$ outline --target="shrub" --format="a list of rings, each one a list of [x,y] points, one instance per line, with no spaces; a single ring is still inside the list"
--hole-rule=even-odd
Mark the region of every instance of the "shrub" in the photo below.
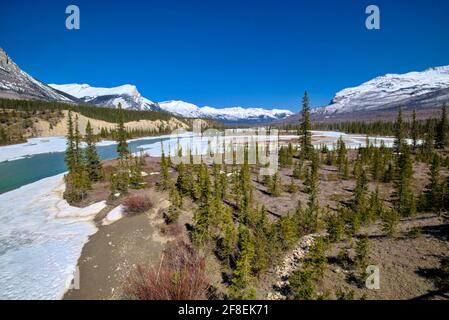
[[[131,196],[125,199],[122,204],[124,208],[124,213],[127,215],[133,215],[145,212],[153,207],[153,203],[152,202],[148,197],[144,196],[137,195],[135,196]]]
[[[205,274],[205,258],[201,256],[195,251],[193,247],[180,240],[169,244],[162,257],[159,265],[154,267],[146,268],[138,266],[136,271],[128,280],[125,286],[124,291],[128,298],[140,300],[199,300],[206,299],[208,291],[210,287],[209,282]]]

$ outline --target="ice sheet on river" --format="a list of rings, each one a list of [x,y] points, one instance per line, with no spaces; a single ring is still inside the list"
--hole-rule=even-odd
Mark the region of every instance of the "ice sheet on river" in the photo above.
[[[68,284],[72,278],[83,246],[87,241],[89,236],[97,231],[91,219],[106,206],[105,202],[97,203],[85,208],[74,208],[61,198],[64,191],[63,174],[47,178],[0,195],[0,299],[58,299],[62,297]]]

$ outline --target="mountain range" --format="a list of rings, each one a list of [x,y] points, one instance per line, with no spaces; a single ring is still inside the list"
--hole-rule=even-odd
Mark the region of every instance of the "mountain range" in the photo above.
[[[329,105],[312,109],[311,116],[312,121],[331,122],[361,120],[388,120],[395,117],[399,106],[402,106],[406,115],[410,114],[412,109],[416,109],[418,118],[425,118],[438,114],[443,104],[449,104],[449,66],[441,66],[427,69],[420,72],[411,72],[403,74],[388,74],[374,78],[358,86],[344,89],[335,94]],[[284,123],[293,123],[299,120],[301,114],[296,114],[280,121]]]
[[[168,112],[178,116],[189,118],[203,118],[221,121],[227,123],[265,123],[285,118],[293,114],[290,110],[269,110],[261,108],[248,108],[236,107],[228,108],[200,107],[184,101],[168,101],[157,103],[142,96],[134,85],[127,84],[110,88],[93,87],[87,84],[46,84],[34,78],[25,72],[9,58],[5,51],[0,48],[0,97],[14,99],[39,99],[44,100],[95,105],[101,107],[117,107],[119,102],[124,109]]]
[[[142,96],[134,85],[127,84],[110,88],[94,87],[87,84],[52,84],[48,85],[34,78],[19,68],[0,47],[0,97],[16,99],[38,99],[71,103],[79,103],[95,105],[101,107],[117,107],[120,102],[124,109],[167,112],[186,118],[205,118],[233,124],[276,123],[293,123],[299,120],[300,115],[287,110],[275,109],[232,107],[226,108],[216,108],[209,106],[201,107],[188,102],[177,100],[155,102]],[[398,106],[403,106],[406,114],[412,109],[416,109],[419,117],[423,118],[437,113],[443,104],[449,102],[449,66],[432,67],[420,72],[411,72],[403,74],[388,74],[380,76],[354,87],[344,89],[336,93],[329,105],[312,109],[312,120],[317,121],[331,122],[353,120],[384,120],[395,116]]]

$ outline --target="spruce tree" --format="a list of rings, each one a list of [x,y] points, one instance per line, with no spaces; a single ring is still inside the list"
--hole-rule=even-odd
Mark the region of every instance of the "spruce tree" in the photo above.
[[[83,165],[84,167],[84,159],[83,152],[81,148],[81,140],[82,138],[79,130],[79,126],[78,115],[75,116],[74,131],[74,157],[76,170],[84,170]]]
[[[402,107],[399,107],[399,109],[396,121],[394,126],[395,130],[394,149],[395,153],[398,154],[401,152],[403,147],[405,143],[405,129],[403,121],[402,112]]]
[[[102,165],[95,145],[95,141],[92,128],[89,120],[87,123],[86,130],[85,141],[86,145],[85,154],[86,167],[89,177],[91,181],[98,181],[102,179]]]
[[[418,140],[418,124],[416,118],[416,111],[417,110],[413,109],[412,117],[411,132],[412,144],[413,150],[415,153],[416,149]]]
[[[394,183],[395,191],[393,196],[393,200],[395,208],[400,215],[410,216],[410,215],[417,210],[414,206],[414,197],[412,193],[411,186],[411,180],[413,176],[413,168],[409,149],[406,145],[402,147],[402,151],[397,157],[397,161],[395,171]]]
[[[342,172],[344,171],[344,167],[346,160],[346,156],[347,152],[345,143],[341,135],[337,142],[337,165],[340,172]]]
[[[161,151],[160,168],[160,173],[161,179],[158,183],[158,188],[161,190],[169,190],[169,188],[171,184],[169,173],[169,165],[166,157],[164,151],[163,146]]]
[[[426,187],[424,191],[425,201],[425,209],[430,210],[435,213],[440,214],[443,206],[443,194],[442,185],[440,179],[440,156],[436,153],[434,153],[430,169],[429,176],[429,183]]]
[[[435,147],[438,149],[444,149],[447,145],[448,147],[448,133],[449,127],[447,117],[447,108],[445,104],[442,106],[441,119],[438,124],[437,129],[435,143]]]
[[[231,260],[236,247],[237,237],[237,231],[235,228],[231,209],[226,206],[222,213],[221,220],[222,220],[221,224],[221,229],[220,238],[217,245],[218,247],[218,253],[221,259],[225,260],[229,264]]]
[[[71,111],[68,112],[67,129],[67,136],[66,134],[67,145],[65,153],[65,162],[69,171],[69,172],[73,172],[76,166],[75,144],[73,118],[72,120],[72,115]]]
[[[118,104],[117,121],[117,134],[116,132],[117,138],[116,136],[117,144],[117,152],[119,156],[119,158],[123,159],[127,157],[128,157],[129,153],[128,145],[126,139],[127,135],[124,123],[124,115],[121,103]]]
[[[271,196],[276,197],[280,196],[282,191],[282,187],[279,174],[276,172],[272,177],[271,183],[270,183],[268,192],[269,192]]]
[[[303,101],[302,116],[300,124],[300,140],[301,150],[300,155],[302,159],[310,159],[313,151],[313,147],[312,143],[311,134],[310,107],[310,103],[307,91],[304,94]]]
[[[230,296],[234,299],[244,300],[249,299],[255,299],[255,291],[252,285],[253,280],[252,269],[255,256],[255,247],[253,237],[249,230],[241,224],[239,227],[239,239],[238,244],[239,252],[236,263],[236,267],[232,275],[231,280],[232,283],[229,289]]]

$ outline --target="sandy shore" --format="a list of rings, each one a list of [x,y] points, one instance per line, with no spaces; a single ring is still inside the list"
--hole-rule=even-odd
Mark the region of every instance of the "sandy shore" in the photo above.
[[[72,300],[97,299],[118,299],[123,298],[123,285],[127,278],[137,265],[153,265],[158,263],[165,243],[170,239],[161,235],[158,227],[162,222],[158,210],[168,207],[169,203],[162,195],[152,190],[144,190],[155,203],[154,208],[144,214],[123,218],[110,225],[102,225],[102,220],[110,210],[115,207],[110,206],[97,215],[95,220],[99,231],[90,237],[88,243],[84,246],[80,257],[78,261],[80,285],[79,289],[71,289],[64,295],[64,299]]]

